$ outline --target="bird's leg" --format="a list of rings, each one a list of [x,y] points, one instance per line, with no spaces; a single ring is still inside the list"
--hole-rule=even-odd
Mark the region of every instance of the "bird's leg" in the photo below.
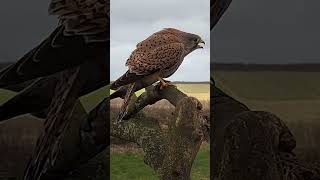
[[[160,90],[170,86],[172,86],[177,87],[169,81],[167,81],[163,79],[160,77],[158,77],[158,79],[160,82]]]

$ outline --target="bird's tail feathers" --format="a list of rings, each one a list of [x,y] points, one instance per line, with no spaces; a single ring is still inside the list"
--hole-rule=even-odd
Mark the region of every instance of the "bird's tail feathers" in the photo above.
[[[116,123],[117,122],[118,123],[122,122],[125,117],[126,116],[128,112],[128,109],[129,105],[128,107],[131,98],[134,93],[134,88],[135,90],[136,83],[131,83],[133,84],[130,84],[126,94],[124,98],[124,100],[123,104],[120,109],[117,119]]]
[[[110,89],[113,90],[117,90],[119,87],[127,85],[131,83],[136,82],[134,81],[138,79],[142,76],[140,76],[134,73],[132,73],[129,71],[128,71],[119,78],[111,84]]]

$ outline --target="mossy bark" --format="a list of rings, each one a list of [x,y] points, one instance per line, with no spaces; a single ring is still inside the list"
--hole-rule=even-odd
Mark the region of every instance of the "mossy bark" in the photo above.
[[[161,90],[156,85],[147,89],[147,91],[131,102],[129,106],[129,115],[132,119],[120,124],[116,124],[112,123],[111,128],[111,136],[130,141],[135,142],[144,150],[144,159],[145,163],[155,170],[158,174],[160,179],[167,180],[190,180],[191,167],[202,142],[204,139],[205,128],[203,127],[208,125],[208,119],[204,118],[202,111],[202,105],[197,99],[187,96],[175,88],[171,87]],[[137,114],[144,107],[162,99],[166,99],[176,107],[173,116],[169,120],[169,129],[166,131],[162,131],[154,119],[148,118],[141,112]],[[111,116],[111,120],[115,122],[115,115]]]

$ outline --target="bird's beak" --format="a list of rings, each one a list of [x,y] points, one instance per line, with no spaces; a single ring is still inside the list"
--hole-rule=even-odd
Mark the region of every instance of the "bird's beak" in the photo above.
[[[200,39],[197,46],[197,50],[199,48],[203,49],[201,48],[205,48],[203,47],[205,44],[205,43],[202,39]]]

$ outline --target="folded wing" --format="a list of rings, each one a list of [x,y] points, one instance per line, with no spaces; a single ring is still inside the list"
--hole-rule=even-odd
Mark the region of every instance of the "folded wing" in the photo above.
[[[154,48],[150,48],[150,46],[145,46],[151,49],[147,50],[144,48],[139,48],[135,50],[127,61],[126,65],[128,66],[129,70],[122,76],[111,85],[111,89],[116,89],[122,86],[135,82],[136,80],[160,71],[168,69],[174,66],[178,63],[183,59],[184,49],[184,45],[181,43],[171,43],[159,46]]]

